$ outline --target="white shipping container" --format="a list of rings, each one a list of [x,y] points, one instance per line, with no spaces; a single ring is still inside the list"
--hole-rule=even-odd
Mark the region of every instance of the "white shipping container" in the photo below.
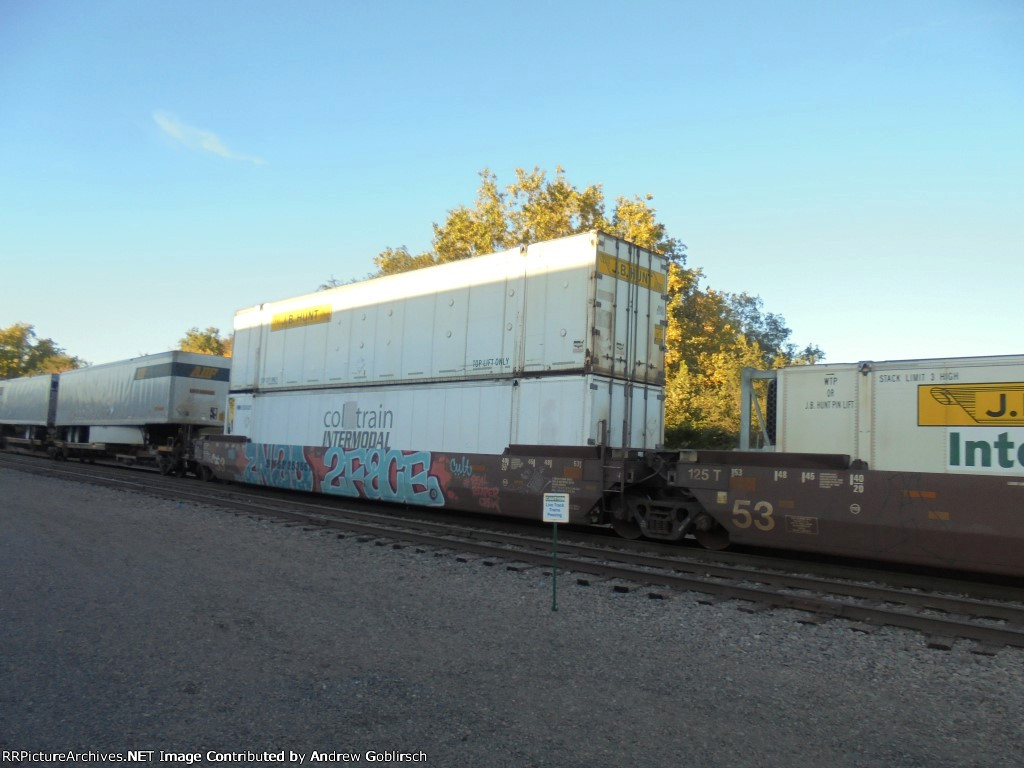
[[[799,366],[778,371],[777,451],[847,454],[878,470],[1024,475],[1024,356],[935,359]]]
[[[217,356],[177,351],[171,351],[154,355],[69,371],[61,374],[56,421],[57,426],[173,424],[187,424],[205,426],[220,426],[223,422],[223,411],[229,384],[229,359]]]
[[[227,434],[248,436],[254,443],[355,448],[388,448],[490,454],[500,454],[510,445],[584,446],[601,444],[603,438],[610,447],[622,447],[625,434],[627,447],[655,449],[662,443],[664,427],[661,387],[634,385],[593,374],[536,378],[463,381],[334,390],[283,391],[258,393],[235,393],[229,396]]]
[[[57,384],[58,378],[56,374],[41,375],[0,381],[0,424],[35,426],[52,426],[56,404]]]
[[[588,233],[349,285],[236,312],[231,390],[250,391],[518,376],[541,373],[592,373],[653,384],[664,383],[664,330],[666,322],[667,263],[664,257],[600,232]]]

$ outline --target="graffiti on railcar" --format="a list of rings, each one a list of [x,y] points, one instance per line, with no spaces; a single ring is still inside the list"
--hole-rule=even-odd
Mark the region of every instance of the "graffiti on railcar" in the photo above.
[[[305,446],[251,443],[245,446],[245,465],[240,478],[243,482],[286,489],[437,507],[446,505],[443,486],[431,469],[431,454],[427,452],[357,448],[349,450],[339,447]]]
[[[243,482],[292,490],[314,491],[316,483],[316,475],[306,456],[302,446],[251,443],[245,446],[246,465],[243,474]]]
[[[483,510],[497,512],[501,511],[500,500],[500,489],[489,481],[486,475],[476,474],[469,478],[469,490],[476,502],[479,508]]]
[[[427,452],[406,452],[398,450],[362,449],[347,450],[339,447],[330,447],[323,452],[322,493],[428,506],[445,506],[445,499],[438,478],[431,473],[431,454]]]

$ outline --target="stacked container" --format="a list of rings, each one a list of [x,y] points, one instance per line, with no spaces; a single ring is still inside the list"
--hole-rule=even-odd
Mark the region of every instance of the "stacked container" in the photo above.
[[[359,283],[242,310],[237,313],[227,432],[246,436],[257,442],[358,447],[374,442],[400,448],[499,453],[511,445],[606,445],[612,447],[656,448],[663,440],[664,332],[666,321],[667,263],[662,256],[596,231],[584,234]]]

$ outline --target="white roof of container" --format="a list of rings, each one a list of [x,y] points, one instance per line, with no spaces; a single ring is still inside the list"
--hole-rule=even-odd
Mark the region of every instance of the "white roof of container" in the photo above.
[[[509,257],[549,244],[591,240],[596,248],[598,236],[605,240],[624,242],[613,236],[594,231],[543,242],[386,276],[377,277],[324,290],[264,303],[236,311],[235,330],[259,325],[268,312],[314,307],[328,300],[336,306],[354,307],[369,306],[396,299],[429,295],[455,287],[478,285],[504,280],[509,276]],[[594,262],[594,252],[583,249],[565,248],[559,250],[556,255],[549,252],[531,271],[535,274],[555,272]],[[664,261],[660,254],[653,255]]]

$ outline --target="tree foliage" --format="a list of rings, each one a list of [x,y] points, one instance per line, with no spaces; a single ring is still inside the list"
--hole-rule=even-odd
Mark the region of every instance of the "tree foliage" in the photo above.
[[[554,179],[548,179],[546,172],[535,167],[532,171],[516,168],[516,181],[501,190],[494,175],[488,168],[480,172],[481,184],[473,207],[460,206],[450,210],[443,224],[433,223],[433,249],[414,255],[404,246],[387,248],[374,259],[379,275],[387,275],[472,257],[532,243],[598,229],[666,254],[674,263],[682,264],[685,260],[685,245],[667,236],[663,225],[656,221],[654,209],[648,205],[651,196],[616,199],[610,219],[605,214],[605,200],[601,184],[595,184],[581,190],[569,183],[562,168],[558,166]]]
[[[219,328],[211,326],[202,331],[197,327],[190,328],[179,342],[178,349],[183,351],[231,357],[232,353],[233,340],[232,336],[221,337]]]
[[[41,339],[37,337],[33,325],[24,323],[16,323],[0,330],[0,379],[6,379],[50,373],[57,373],[84,366],[86,362],[77,357],[68,355],[50,338]]]
[[[666,439],[672,446],[729,447],[736,445],[740,416],[740,371],[745,366],[768,368],[820,360],[824,354],[812,344],[799,352],[790,340],[791,332],[781,315],[766,312],[758,295],[722,293],[701,285],[702,270],[686,268],[686,246],[667,232],[665,225],[657,221],[651,195],[616,198],[608,217],[602,185],[596,184],[580,189],[568,182],[560,166],[552,180],[536,166],[532,171],[516,168],[514,182],[502,189],[490,169],[483,169],[475,204],[450,209],[444,224],[433,223],[433,250],[414,255],[404,246],[387,248],[374,259],[380,275],[388,275],[480,255],[535,242],[598,229],[663,254],[669,259],[669,295],[666,337]]]

